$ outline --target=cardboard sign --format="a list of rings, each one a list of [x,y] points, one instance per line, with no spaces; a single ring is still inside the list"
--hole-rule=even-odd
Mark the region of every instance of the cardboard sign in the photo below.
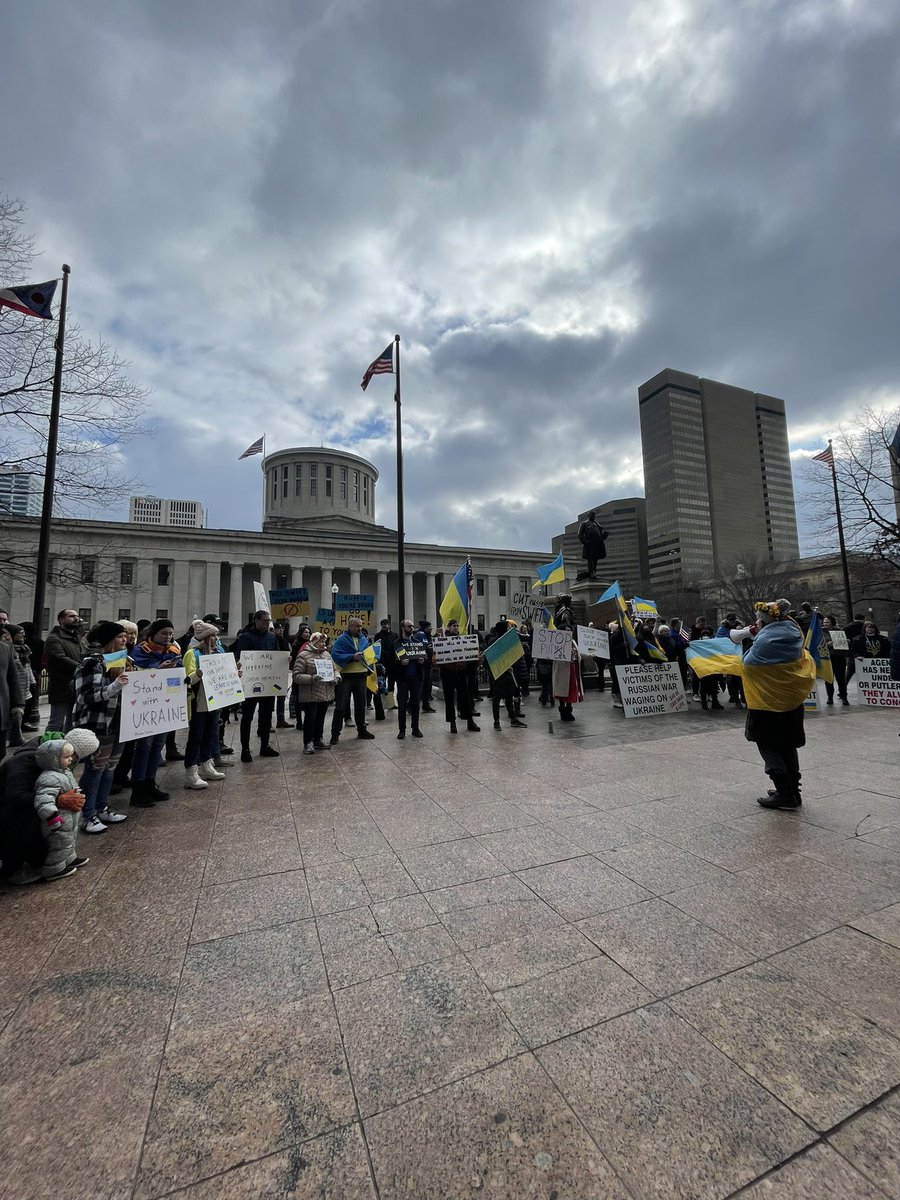
[[[347,629],[351,619],[355,617],[360,620],[364,628],[370,629],[371,623],[371,612],[358,609],[330,609],[318,608],[316,618],[316,630],[325,633],[332,641]]]
[[[833,649],[840,651],[849,651],[849,641],[846,633],[842,631],[832,630],[830,634]]]
[[[570,663],[572,656],[572,646],[573,638],[571,632],[564,630],[552,630],[542,626],[535,626],[532,644],[532,658]]]
[[[119,741],[123,743],[137,739],[186,728],[189,724],[184,669],[180,666],[126,672],[128,681],[120,694],[120,726]]]
[[[687,712],[687,702],[677,661],[622,665],[615,667],[625,714],[628,718]]]
[[[315,658],[314,662],[317,678],[327,682],[334,682],[335,678],[335,670],[333,660],[329,657]]]
[[[274,589],[269,591],[270,613],[273,619],[289,619],[293,617],[305,617],[309,615],[309,604],[308,589],[304,587],[290,588]]]
[[[579,625],[577,629],[577,641],[579,650],[582,654],[609,660],[609,634],[604,631]]]
[[[527,621],[535,623],[540,619],[541,611],[545,605],[546,601],[530,592],[518,591],[513,594],[510,606],[510,615],[520,621]]]
[[[369,614],[374,610],[375,598],[373,594],[365,594],[339,593],[335,596],[334,607],[337,612],[349,612],[357,614],[364,612]]]
[[[805,712],[812,711],[818,711],[820,706],[817,688],[814,686],[812,690],[803,701],[803,707]]]
[[[856,676],[859,697],[869,706],[900,707],[900,681],[892,680],[890,674],[890,660],[886,658],[856,658]]]
[[[196,694],[197,711],[216,711],[244,701],[244,694],[235,659],[230,653],[200,655],[199,666],[202,673],[200,690]]]
[[[284,695],[288,693],[290,686],[289,661],[290,655],[288,651],[250,650],[241,653],[241,681],[245,699]]]
[[[479,657],[479,640],[476,633],[467,635],[436,637],[433,640],[434,659],[438,664],[468,661],[477,661]]]

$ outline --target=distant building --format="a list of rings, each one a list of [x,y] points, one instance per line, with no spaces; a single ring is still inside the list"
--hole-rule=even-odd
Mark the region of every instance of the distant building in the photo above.
[[[43,477],[18,467],[12,467],[0,471],[0,514],[28,516],[40,516],[42,511]]]
[[[129,519],[130,523],[187,528],[204,528],[206,523],[203,505],[198,501],[170,499],[163,499],[152,497],[131,497],[129,507]]]
[[[619,581],[626,592],[630,594],[639,590],[640,583],[649,577],[646,507],[646,502],[641,496],[608,501],[580,514],[576,521],[566,526],[563,533],[551,539],[554,555],[562,549],[569,582],[574,582],[577,573],[586,569],[578,536],[578,528],[590,511],[594,511],[598,524],[610,533],[606,543],[607,557],[599,562],[597,568],[598,578],[604,582]]]
[[[646,501],[650,579],[662,583],[698,577],[711,569],[728,570],[744,558],[774,562],[798,558],[799,550],[784,400],[666,368],[639,387],[639,403]]]

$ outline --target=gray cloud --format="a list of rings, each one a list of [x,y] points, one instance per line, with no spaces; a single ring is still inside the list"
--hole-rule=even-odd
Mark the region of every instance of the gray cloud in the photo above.
[[[249,4],[94,3],[63,10],[44,1],[8,13],[0,60],[8,92],[30,100],[5,114],[3,188],[25,198],[46,264],[73,262],[72,306],[83,326],[111,338],[147,385],[168,452],[159,457],[145,441],[129,449],[126,466],[158,494],[199,497],[216,525],[254,526],[260,511],[258,466],[235,458],[264,429],[271,447],[333,441],[371,457],[380,468],[379,519],[392,522],[393,474],[392,381],[377,377],[363,396],[361,372],[397,331],[402,335],[409,539],[535,548],[591,503],[641,490],[636,386],[666,364],[782,396],[809,446],[871,395],[896,395],[898,296],[898,13],[871,0],[799,0],[794,4],[644,0],[629,6],[580,0],[554,7],[528,0],[398,3]]]

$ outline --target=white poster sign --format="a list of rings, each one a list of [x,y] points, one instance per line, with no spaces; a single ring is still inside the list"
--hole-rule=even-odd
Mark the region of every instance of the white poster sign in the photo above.
[[[849,641],[846,633],[842,631],[832,630],[830,634],[833,649],[840,651],[849,651]]]
[[[900,707],[900,681],[892,680],[890,676],[890,660],[886,658],[856,658],[856,676],[859,696],[870,706]]]
[[[245,699],[286,695],[290,688],[289,651],[251,650],[241,652],[241,682]]]
[[[651,664],[645,663],[624,665],[615,667],[626,717],[640,717],[685,712],[688,706],[677,662],[658,662]]]
[[[128,681],[120,694],[120,726],[119,741],[123,743],[150,736],[186,728],[189,724],[184,669],[179,666],[127,672]]]
[[[522,591],[518,591],[513,594],[509,611],[511,616],[520,621],[529,621],[533,623],[539,620],[541,612],[546,602],[543,598],[537,597],[532,593]]]
[[[261,611],[270,612],[271,605],[267,591],[260,581],[253,581],[255,611]]]
[[[326,682],[334,682],[335,678],[335,672],[333,660],[329,657],[324,657],[320,658],[315,658],[314,663],[317,677]]]
[[[200,655],[199,666],[202,673],[201,686],[196,695],[198,711],[217,711],[244,701],[244,694],[235,659],[230,653]]]
[[[605,631],[579,625],[577,629],[577,641],[579,650],[582,654],[609,660],[609,634]]]
[[[454,637],[446,636],[433,638],[433,648],[435,660],[438,664],[468,661],[477,661],[480,654],[478,634],[469,634]]]
[[[565,630],[552,630],[542,626],[535,626],[532,647],[532,655],[534,659],[539,659],[563,662],[570,662],[572,657],[572,633]]]

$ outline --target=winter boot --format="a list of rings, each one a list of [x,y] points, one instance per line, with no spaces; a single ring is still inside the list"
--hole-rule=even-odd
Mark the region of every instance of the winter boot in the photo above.
[[[155,805],[155,801],[147,792],[148,781],[144,780],[132,781],[130,803],[132,807],[144,808],[148,808]]]
[[[208,786],[205,780],[200,777],[199,772],[199,766],[197,764],[185,767],[185,775],[184,788],[192,790],[205,790]]]
[[[206,781],[218,781],[225,778],[224,773],[219,771],[215,768],[214,762],[210,759],[199,764],[199,779]]]
[[[773,773],[771,777],[775,787],[774,791],[769,792],[765,797],[758,798],[757,802],[761,807],[773,809],[792,809],[800,806],[799,794],[793,788],[792,776],[786,773]]]

